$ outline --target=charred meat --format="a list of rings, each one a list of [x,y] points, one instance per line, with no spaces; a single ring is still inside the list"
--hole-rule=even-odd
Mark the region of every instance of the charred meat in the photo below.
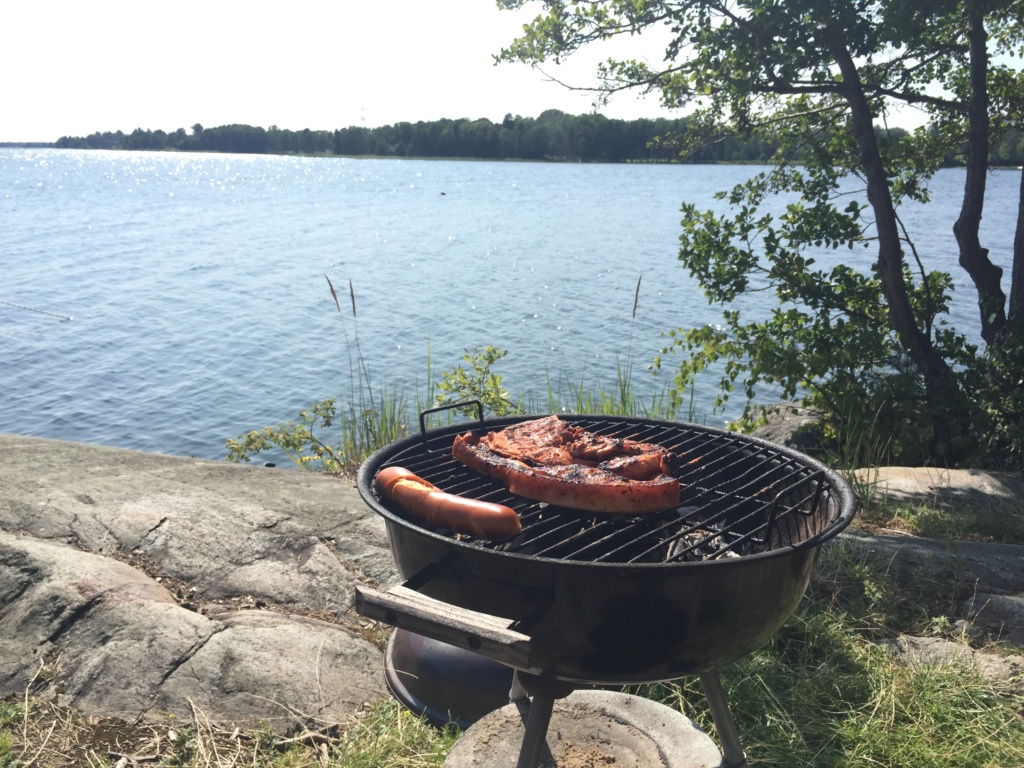
[[[679,504],[679,484],[669,471],[669,451],[662,446],[591,433],[562,421],[556,415],[523,422],[481,437],[468,432],[455,438],[452,455],[468,467],[503,482],[510,492],[530,499],[573,509],[618,514],[645,514],[672,509]]]

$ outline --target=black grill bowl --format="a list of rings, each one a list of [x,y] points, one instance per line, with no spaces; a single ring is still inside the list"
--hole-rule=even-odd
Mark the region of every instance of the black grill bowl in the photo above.
[[[516,506],[527,528],[534,515],[576,515],[510,496],[495,481],[483,480],[450,458],[453,437],[468,430],[496,430],[529,417],[508,418],[441,428],[398,441],[374,453],[361,467],[356,481],[363,500],[385,520],[392,552],[400,575],[423,595],[460,607],[517,621],[512,628],[531,637],[529,672],[580,683],[627,684],[668,680],[721,667],[757,649],[786,621],[802,599],[822,544],[848,526],[856,504],[849,486],[833,471],[807,456],[752,438],[698,425],[617,417],[562,417],[593,431],[645,439],[684,451],[684,473],[680,476],[688,515],[710,519],[736,519],[752,487],[776,487],[780,472],[797,473],[814,492],[787,496],[793,523],[784,515],[767,527],[761,547],[748,545],[746,553],[720,559],[673,562],[593,562],[517,553],[515,541],[501,544],[462,539],[422,526],[376,495],[372,480],[385,466],[404,466],[445,490]],[[743,532],[751,517],[778,515],[778,503],[728,523]],[[726,457],[733,469],[722,471]]]

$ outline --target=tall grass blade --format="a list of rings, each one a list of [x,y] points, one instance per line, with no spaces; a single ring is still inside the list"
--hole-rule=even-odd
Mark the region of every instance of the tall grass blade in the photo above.
[[[337,294],[332,283],[331,282],[329,276],[325,273],[324,275],[330,290],[330,292],[335,303],[338,312],[340,313],[340,305]]]

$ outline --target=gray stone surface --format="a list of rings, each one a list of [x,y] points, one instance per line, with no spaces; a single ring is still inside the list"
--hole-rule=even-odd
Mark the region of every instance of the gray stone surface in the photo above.
[[[976,470],[948,469],[929,467],[883,467],[858,469],[855,474],[859,483],[870,489],[878,497],[903,500],[917,500],[930,503],[973,505],[1013,504],[1018,505],[1024,503],[1024,476],[1018,474]]]
[[[187,581],[207,598],[234,597],[270,589],[279,602],[318,611],[351,603],[351,587],[357,577],[385,583],[393,574],[383,523],[362,502],[351,479],[304,472],[160,455],[0,434],[0,528],[101,553],[142,549],[165,575]]]
[[[188,713],[194,704],[216,721],[254,724],[262,720],[281,732],[348,716],[364,702],[385,695],[381,649],[368,638],[367,624],[351,610],[356,581],[387,585],[396,578],[383,524],[362,502],[350,478],[159,455],[0,434],[0,696],[23,691],[29,682],[87,713],[130,717]]]
[[[908,664],[940,667],[951,664],[958,664],[970,666],[980,675],[999,682],[1009,691],[1017,695],[1024,695],[1024,654],[1003,654],[982,652],[960,642],[943,638],[900,636],[890,642],[890,649]]]
[[[974,595],[965,602],[962,609],[965,619],[974,624],[980,624],[990,629],[995,636],[1008,643],[1024,648],[1024,595],[998,595],[981,592]]]
[[[888,573],[899,582],[930,581],[949,586],[952,590],[972,594],[978,592],[1007,595],[1024,594],[1024,546],[975,542],[948,542],[909,536],[868,534],[863,532],[844,532],[838,539],[860,556],[873,558],[885,565]]]
[[[800,402],[788,401],[761,407],[757,411],[757,416],[765,422],[754,429],[753,436],[812,455],[819,453],[824,439],[821,424],[822,412],[804,407]]]
[[[1024,649],[1024,546],[973,542],[945,542],[906,536],[874,535],[858,532],[845,532],[829,546],[846,546],[856,557],[877,562],[898,582],[918,589],[929,581],[948,594],[953,612],[963,617],[953,624],[960,639],[902,636],[892,641],[891,648],[908,663],[941,665],[955,662],[970,665],[980,674],[1004,684],[1015,693],[1024,695],[1024,657],[1013,649]]]

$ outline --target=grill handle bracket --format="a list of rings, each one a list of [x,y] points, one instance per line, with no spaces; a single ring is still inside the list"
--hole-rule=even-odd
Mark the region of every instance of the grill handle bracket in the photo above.
[[[425,637],[468,650],[514,668],[531,672],[541,672],[532,668],[530,658],[531,637],[511,629],[512,620],[466,609],[426,596],[404,586],[398,586],[384,592],[358,584],[355,589],[355,608],[359,614]]]
[[[427,417],[433,414],[464,407],[475,406],[477,411],[477,420],[482,427],[484,420],[484,413],[482,401],[474,399],[444,405],[426,409],[420,412],[419,418],[422,438],[428,451],[432,450],[427,443]],[[450,449],[450,443],[447,443],[447,449]]]

